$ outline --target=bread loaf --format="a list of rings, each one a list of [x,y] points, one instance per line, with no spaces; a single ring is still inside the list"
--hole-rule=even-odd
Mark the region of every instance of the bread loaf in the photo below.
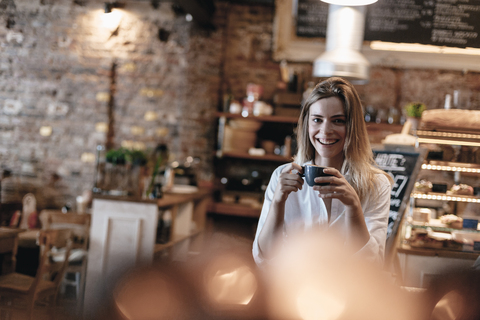
[[[427,110],[422,113],[422,121],[423,125],[434,127],[446,127],[468,129],[476,129],[478,130],[480,122],[480,110],[471,110],[449,109],[433,109],[431,110]]]

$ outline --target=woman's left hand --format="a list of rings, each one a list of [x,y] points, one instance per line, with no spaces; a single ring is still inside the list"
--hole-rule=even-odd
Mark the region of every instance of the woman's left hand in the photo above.
[[[314,178],[316,183],[330,183],[329,185],[321,186],[317,185],[313,186],[313,190],[319,191],[319,197],[328,199],[329,198],[333,198],[337,199],[342,202],[345,206],[358,208],[362,206],[361,205],[359,197],[354,189],[342,174],[337,169],[328,167],[324,169],[324,173],[330,174],[333,176],[326,176]]]

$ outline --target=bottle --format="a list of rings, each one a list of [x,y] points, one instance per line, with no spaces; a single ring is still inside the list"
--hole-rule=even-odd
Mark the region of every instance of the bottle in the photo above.
[[[400,115],[398,111],[399,110],[393,107],[390,107],[388,113],[388,123],[391,124],[396,124],[400,123]]]
[[[71,211],[72,207],[71,203],[70,202],[66,202],[68,203],[65,203],[61,209],[62,214],[63,213],[67,213]]]
[[[365,113],[364,117],[366,122],[375,122],[376,118],[377,111],[376,110],[373,106],[370,105],[366,107]]]
[[[451,102],[452,96],[450,94],[446,94],[445,99],[444,109],[451,109]]]
[[[167,145],[163,144],[159,144],[156,148],[153,155],[152,159],[150,161],[150,169],[152,173],[149,185],[147,189],[146,194],[147,198],[156,198],[153,194],[154,189],[156,183],[161,183],[161,180],[157,179],[157,177],[162,170],[164,169],[165,165],[168,160],[169,156],[168,149]]]
[[[298,84],[298,76],[297,72],[294,71],[292,75],[290,77],[287,88],[289,92],[295,93],[297,92]]]
[[[174,184],[175,177],[175,173],[174,169],[170,166],[168,166],[165,171],[164,175],[165,179],[165,189],[168,190],[172,189],[172,188]]]
[[[161,220],[159,229],[157,231],[157,242],[160,243],[168,243],[170,239],[170,238],[172,219],[171,210],[167,210],[163,212]]]
[[[234,98],[230,90],[226,90],[228,91],[223,95],[223,112],[229,112],[230,105]]]
[[[288,158],[291,157],[291,146],[292,140],[291,136],[286,136],[285,139],[284,143],[285,147],[283,156]]]
[[[310,95],[314,88],[315,84],[313,81],[309,81],[308,84],[308,86],[303,93],[302,98],[302,105],[303,105]]]

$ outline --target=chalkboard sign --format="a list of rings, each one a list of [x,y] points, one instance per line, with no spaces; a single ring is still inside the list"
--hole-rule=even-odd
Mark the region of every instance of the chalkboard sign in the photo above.
[[[365,40],[379,40],[393,42],[415,43],[457,47],[480,47],[480,0],[381,0],[367,7],[365,30]]]
[[[296,29],[296,35],[300,37],[326,37],[326,29],[327,25],[328,13],[329,8],[328,3],[322,2],[318,0],[297,0]]]
[[[409,148],[405,147],[401,148],[390,147],[388,150],[386,146],[384,150],[373,150],[375,161],[378,167],[386,172],[393,178],[394,182],[391,195],[390,209],[387,236],[387,252],[392,244],[398,229],[402,217],[407,205],[419,170],[425,156],[426,150],[421,148]]]
[[[382,0],[366,7],[365,31],[364,39],[368,41],[378,40],[392,42],[414,43],[465,48],[466,47],[480,48],[480,0]],[[300,37],[325,37],[328,17],[328,4],[315,0],[295,0],[297,5],[296,16],[296,34]]]

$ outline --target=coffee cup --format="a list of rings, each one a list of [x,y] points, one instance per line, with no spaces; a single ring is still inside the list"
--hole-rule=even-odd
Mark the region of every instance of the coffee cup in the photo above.
[[[315,185],[322,186],[329,185],[329,183],[317,183],[313,180],[317,177],[328,176],[332,176],[334,175],[324,173],[324,171],[323,171],[326,167],[319,166],[311,164],[306,164],[308,165],[302,166],[303,172],[303,174],[299,174],[303,177],[304,177],[308,185],[313,187]]]

